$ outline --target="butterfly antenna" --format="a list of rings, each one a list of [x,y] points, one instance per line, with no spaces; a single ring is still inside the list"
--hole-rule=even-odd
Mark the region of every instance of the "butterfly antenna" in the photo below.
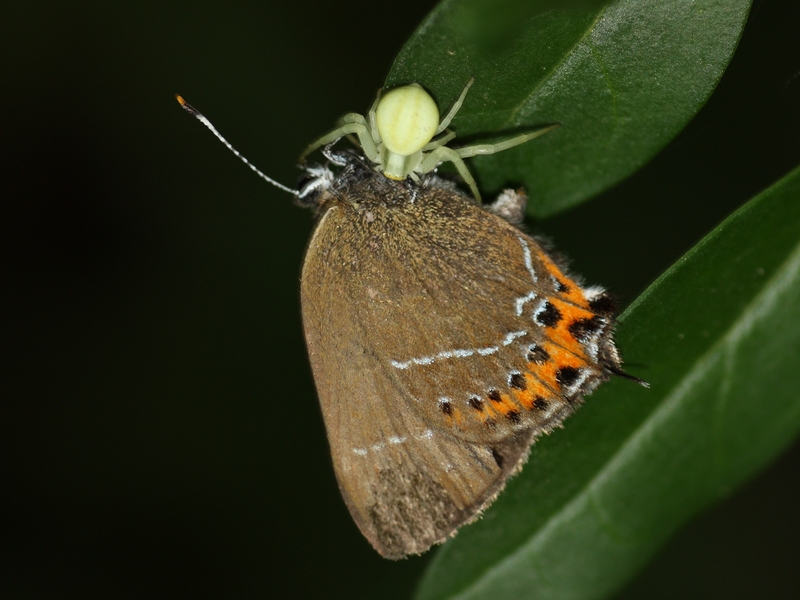
[[[650,388],[650,384],[643,380],[627,373],[621,369],[613,366],[604,365],[604,368],[613,374],[617,376],[637,383],[646,388]]]
[[[239,152],[225,139],[205,116],[185,101],[180,95],[176,94],[176,98],[183,109],[198,120],[204,125],[232,152],[260,177],[269,183],[278,188],[295,196],[299,197],[300,192],[290,188],[274,180],[260,170]]]

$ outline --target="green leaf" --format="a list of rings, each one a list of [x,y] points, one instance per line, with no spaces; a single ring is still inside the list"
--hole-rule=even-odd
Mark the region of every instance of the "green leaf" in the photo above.
[[[799,168],[732,215],[656,281],[622,316],[618,339],[629,370],[652,383],[649,391],[620,379],[601,387],[565,427],[535,444],[529,463],[480,522],[466,528],[437,554],[419,590],[419,599],[536,598],[602,599],[625,583],[679,526],[705,506],[724,496],[787,446],[800,427],[800,396],[794,376],[800,363],[800,172]]]
[[[620,0],[607,5],[596,1],[468,0],[444,0],[423,22],[398,55],[385,83],[389,86],[416,81],[430,89],[442,109],[451,105],[472,75],[477,79],[452,126],[462,143],[497,138],[497,135],[559,122],[562,127],[520,147],[496,155],[472,158],[470,168],[487,194],[508,185],[525,185],[532,199],[531,213],[542,217],[580,203],[635,172],[671,140],[703,106],[717,84],[736,47],[748,13],[750,0]]]

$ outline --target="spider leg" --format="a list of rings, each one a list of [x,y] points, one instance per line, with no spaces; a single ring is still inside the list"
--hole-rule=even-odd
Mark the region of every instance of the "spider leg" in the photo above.
[[[369,127],[371,131],[373,141],[376,147],[381,143],[381,138],[379,130],[377,126],[376,113],[377,107],[381,97],[382,89],[379,90],[375,100],[372,105],[368,113],[369,123]]]
[[[367,158],[373,162],[379,162],[379,153],[373,140],[368,126],[364,117],[355,113],[351,113],[342,119],[343,125],[323,136],[308,146],[301,155],[299,159],[301,163],[304,162],[306,156],[320,147],[337,142],[340,138],[350,134],[356,134],[363,151]],[[346,119],[350,119],[349,123]]]
[[[528,134],[524,134],[492,144],[483,144],[463,147],[454,149],[461,158],[466,158],[478,155],[484,155],[493,154],[521,144],[540,136],[560,126],[556,124],[544,128]]]
[[[471,86],[474,82],[474,76],[467,83],[459,98],[456,101],[444,119],[440,122],[438,127],[433,135],[437,135],[445,130],[449,125],[451,121],[462,105],[466,95]]]
[[[441,146],[428,153],[420,163],[416,170],[417,173],[427,173],[433,170],[442,162],[452,162],[464,180],[469,186],[475,199],[480,203],[481,197],[474,179],[466,165],[456,150],[445,146]]]
[[[444,145],[456,137],[456,132],[450,131],[442,137],[433,140],[427,144],[422,148],[423,152],[427,152]]]

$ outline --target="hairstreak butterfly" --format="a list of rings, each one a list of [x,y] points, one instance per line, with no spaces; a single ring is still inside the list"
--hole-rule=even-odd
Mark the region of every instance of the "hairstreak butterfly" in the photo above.
[[[265,176],[227,143],[206,118],[178,97],[182,106],[201,121],[262,178],[295,195],[299,204],[313,209],[318,220],[306,253],[301,280],[302,315],[308,349],[340,489],[355,522],[377,551],[389,559],[419,553],[444,540],[486,508],[525,461],[536,437],[557,427],[582,401],[582,397],[614,374],[645,383],[624,373],[613,341],[614,303],[601,287],[582,287],[539,243],[520,229],[527,199],[521,191],[506,190],[492,204],[482,207],[477,187],[462,158],[508,149],[553,129],[549,127],[494,144],[451,148],[446,144],[456,136],[447,127],[464,100],[472,80],[443,120],[433,99],[419,84],[397,87],[376,100],[366,117],[354,112],[343,117],[337,128],[308,147],[303,156],[320,147],[329,164],[303,167],[306,175],[299,190],[292,190]],[[474,199],[434,173],[443,161],[452,161],[472,192]],[[354,136],[361,151],[334,151],[332,147],[342,136]]]

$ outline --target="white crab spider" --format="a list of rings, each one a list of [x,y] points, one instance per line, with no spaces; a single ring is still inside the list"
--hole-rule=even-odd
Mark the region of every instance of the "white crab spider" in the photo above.
[[[481,154],[493,154],[523,143],[554,129],[557,125],[550,126],[531,133],[520,135],[497,143],[451,148],[445,145],[457,135],[446,129],[460,108],[470,87],[474,81],[473,77],[466,85],[460,96],[445,117],[439,122],[439,110],[432,97],[417,83],[392,89],[382,96],[380,90],[366,118],[359,113],[349,113],[339,120],[337,128],[312,143],[300,157],[301,163],[307,155],[318,148],[334,143],[344,136],[354,134],[367,159],[388,178],[398,180],[410,177],[415,181],[420,181],[418,176],[433,171],[443,162],[451,161],[469,186],[476,200],[481,200],[475,181],[462,159]]]

